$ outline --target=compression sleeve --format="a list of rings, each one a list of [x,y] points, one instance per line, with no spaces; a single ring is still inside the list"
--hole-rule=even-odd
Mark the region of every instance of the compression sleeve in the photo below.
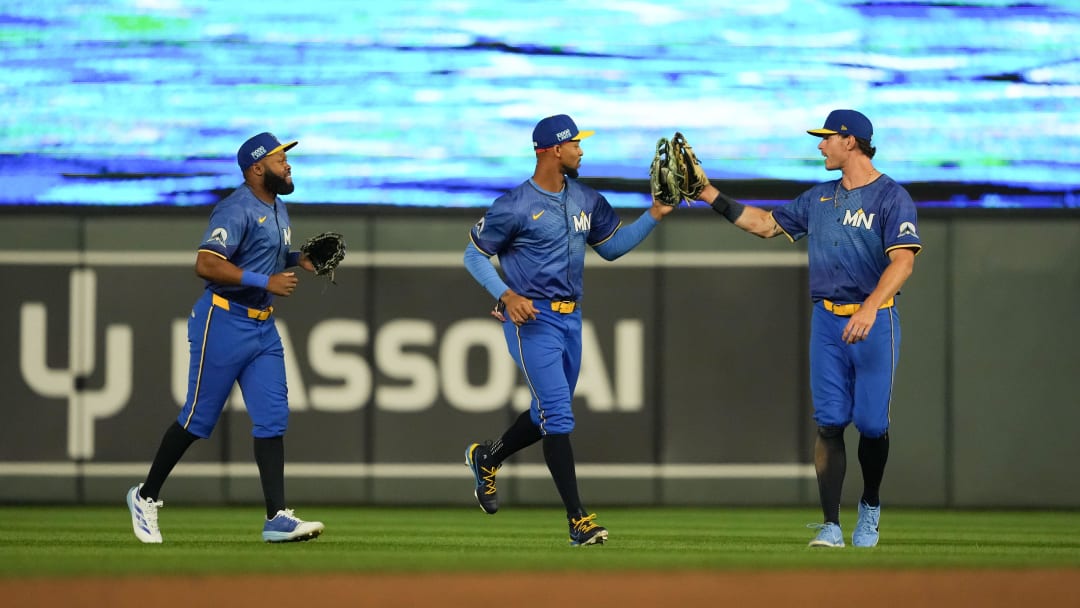
[[[484,254],[471,243],[466,246],[464,257],[465,267],[478,283],[486,289],[497,301],[501,296],[509,288],[501,278],[488,257]]]
[[[619,228],[612,237],[594,247],[595,251],[602,257],[609,261],[615,260],[631,250],[646,238],[659,223],[657,220],[653,219],[649,212],[645,211],[639,218],[630,225]]]

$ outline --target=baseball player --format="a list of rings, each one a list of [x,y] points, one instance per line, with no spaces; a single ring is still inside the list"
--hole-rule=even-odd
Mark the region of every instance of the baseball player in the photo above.
[[[708,184],[698,196],[740,229],[767,239],[783,233],[791,242],[808,237],[809,284],[813,307],[810,344],[810,379],[817,433],[815,463],[824,523],[810,525],[819,530],[810,547],[844,547],[844,537],[840,526],[839,507],[846,466],[844,428],[853,421],[860,435],[858,453],[864,484],[851,544],[861,548],[877,545],[880,511],[879,491],[889,451],[889,417],[894,377],[901,340],[900,319],[896,304],[900,289],[912,273],[915,255],[921,250],[915,206],[905,188],[873,167],[872,124],[868,118],[855,110],[841,109],[830,112],[822,128],[807,131],[820,139],[818,147],[825,160],[826,170],[841,170],[841,179],[816,185],[791,202],[770,212],[737,202]]]
[[[204,293],[194,305],[187,323],[190,348],[189,384],[186,401],[178,417],[165,433],[145,481],[131,488],[126,497],[136,538],[145,543],[162,543],[158,517],[160,487],[189,446],[197,439],[210,437],[235,382],[239,383],[253,425],[254,451],[265,499],[267,516],[261,537],[268,542],[301,541],[318,537],[324,529],[323,523],[302,521],[285,505],[283,436],[286,430],[289,410],[282,343],[274,321],[273,296],[290,297],[299,279],[285,268],[298,266],[312,272],[313,265],[306,255],[290,250],[291,228],[285,205],[278,195],[287,195],[295,190],[286,153],[298,142],[282,144],[273,134],[264,132],[250,138],[238,149],[237,158],[245,183],[214,207],[196,259],[195,272],[207,282]]]
[[[608,261],[621,257],[641,242],[672,208],[653,201],[651,208],[625,228],[607,200],[596,191],[576,181],[583,154],[580,142],[595,131],[580,131],[570,116],[562,114],[541,119],[535,126],[532,137],[536,160],[534,176],[496,200],[472,229],[463,262],[471,275],[497,300],[493,315],[502,322],[510,354],[521,370],[532,397],[529,411],[522,413],[498,441],[468,444],[464,460],[476,478],[474,494],[485,513],[493,514],[498,510],[495,476],[502,462],[518,451],[541,440],[545,460],[566,510],[571,546],[602,544],[609,534],[584,508],[578,492],[570,434],[576,428],[571,403],[580,369],[584,262],[587,245]],[[506,279],[501,278],[489,259],[497,255]]]

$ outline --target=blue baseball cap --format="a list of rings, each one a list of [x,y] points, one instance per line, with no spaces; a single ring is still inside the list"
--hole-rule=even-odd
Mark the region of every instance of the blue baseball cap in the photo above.
[[[568,115],[562,114],[547,117],[539,121],[535,127],[532,135],[534,150],[539,150],[549,148],[567,141],[579,141],[596,133],[592,130],[580,131],[574,122]]]
[[[263,158],[276,153],[286,151],[297,145],[298,141],[282,144],[272,133],[264,132],[247,139],[239,149],[237,155],[238,164],[243,171]]]
[[[826,119],[823,127],[819,129],[807,130],[809,134],[820,137],[824,137],[835,134],[850,135],[869,141],[873,134],[873,128],[869,119],[860,112],[849,109],[832,110]]]

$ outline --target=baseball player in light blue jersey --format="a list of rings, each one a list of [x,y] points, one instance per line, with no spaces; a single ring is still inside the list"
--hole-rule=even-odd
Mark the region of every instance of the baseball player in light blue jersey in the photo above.
[[[815,449],[815,463],[824,523],[811,525],[819,530],[810,547],[844,547],[839,515],[841,492],[846,470],[844,428],[853,421],[860,435],[858,453],[864,484],[851,544],[860,547],[876,546],[879,536],[880,501],[879,492],[889,450],[889,415],[901,339],[897,296],[913,270],[914,258],[921,249],[915,204],[902,186],[873,167],[872,160],[876,150],[871,144],[873,129],[870,120],[858,111],[843,109],[830,112],[822,128],[807,131],[817,137],[827,170],[841,170],[842,178],[812,187],[793,201],[770,212],[736,202],[709,184],[699,197],[741,229],[766,239],[784,233],[791,241],[808,238],[809,284],[813,307],[810,344],[810,378],[817,434]]]
[[[262,535],[266,542],[300,541],[315,538],[325,529],[322,523],[301,521],[285,503],[283,437],[287,428],[289,410],[282,342],[275,324],[273,302],[274,296],[290,297],[299,282],[294,272],[284,271],[296,265],[312,272],[313,263],[298,251],[290,251],[291,225],[284,203],[279,196],[293,193],[294,186],[286,153],[298,142],[283,144],[273,134],[264,132],[249,138],[238,150],[237,158],[245,183],[214,207],[196,259],[195,272],[206,281],[204,293],[195,304],[187,321],[190,350],[189,383],[186,401],[176,421],[166,430],[145,482],[130,488],[126,497],[136,538],[145,543],[162,543],[158,522],[159,492],[169,474],[195,439],[210,437],[233,386],[238,382],[253,425],[254,453],[265,498],[267,515]]]
[[[587,247],[591,247],[604,259],[611,261],[634,249],[673,208],[656,202],[632,224],[624,226],[604,196],[576,181],[583,154],[580,142],[595,132],[579,130],[569,115],[556,115],[539,120],[532,134],[537,166],[532,178],[495,200],[480,221],[472,229],[463,260],[468,271],[497,301],[493,314],[502,322],[508,347],[532,395],[531,405],[497,441],[467,445],[465,461],[475,475],[475,495],[483,511],[493,515],[498,509],[495,476],[502,462],[518,451],[541,440],[545,460],[566,509],[571,545],[603,544],[609,535],[584,508],[578,492],[570,434],[576,428],[571,403],[580,370],[584,263]],[[497,255],[506,279],[501,277],[490,261]]]

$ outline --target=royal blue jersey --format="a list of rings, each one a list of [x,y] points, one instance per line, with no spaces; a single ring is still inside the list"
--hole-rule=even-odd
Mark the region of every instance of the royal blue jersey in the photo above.
[[[583,276],[586,245],[595,246],[609,239],[620,228],[621,221],[606,199],[593,189],[567,177],[562,193],[547,193],[530,179],[494,201],[483,217],[470,231],[470,238],[476,248],[489,257],[497,254],[507,285],[517,293],[531,299],[580,299],[583,295]]]
[[[774,210],[771,214],[779,226],[793,242],[805,236],[809,237],[808,246],[810,295],[813,300],[827,299],[837,303],[862,303],[875,288],[890,260],[887,252],[900,247],[912,248],[917,252],[921,249],[915,205],[905,189],[885,174],[871,184],[849,191],[843,187],[840,180],[823,183],[810,189],[791,202]]]
[[[257,198],[246,184],[241,186],[215,206],[211,214],[208,227],[198,251],[208,251],[222,257],[244,270],[270,275],[280,273],[286,268],[291,242],[291,231],[288,214],[283,201],[276,196],[274,206],[268,205]],[[238,285],[225,285],[207,281],[205,287],[225,298],[251,308],[264,309],[271,305],[274,296],[263,288]]]

